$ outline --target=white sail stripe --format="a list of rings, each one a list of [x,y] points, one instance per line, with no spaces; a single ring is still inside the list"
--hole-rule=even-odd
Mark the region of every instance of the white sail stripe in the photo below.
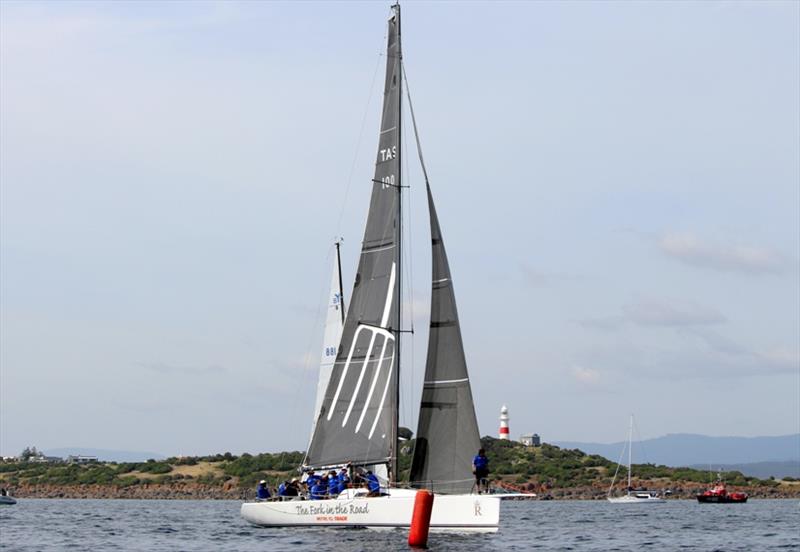
[[[431,283],[437,284],[435,283],[440,283],[445,282],[450,280],[450,278],[441,278],[443,279],[435,280]]]
[[[393,244],[374,249],[366,250],[367,251],[362,250],[361,254],[363,255],[372,253],[379,252],[394,248],[397,245]]]
[[[373,351],[376,336],[379,331],[386,331],[381,328],[386,326],[391,311],[396,273],[396,263],[392,263],[384,310],[380,323],[381,329],[377,329],[372,329],[372,335],[364,362],[347,410],[342,423],[342,427],[345,427],[354,406],[356,400]],[[375,370],[378,371],[382,362],[385,351],[386,337],[384,343],[384,348],[381,353],[381,357],[375,360]],[[362,410],[362,417],[368,406],[369,402],[367,400]]]
[[[394,126],[390,128],[382,131],[380,132],[381,134],[393,131],[394,130],[398,127]]]
[[[382,367],[387,345],[389,340],[384,335],[383,344],[380,356],[380,360],[376,362],[375,370],[371,385],[363,408],[357,424],[355,428],[355,432],[358,432],[362,424],[372,398]]]
[[[390,365],[387,375],[386,385],[385,385],[380,404],[378,409],[369,434],[367,439],[371,439],[381,415],[385,401],[391,379],[392,372],[393,368],[394,356],[394,351],[390,358]]]
[[[424,385],[447,384],[467,382],[469,381],[469,378],[461,378],[463,379],[445,380],[424,381]]]
[[[376,332],[373,331],[370,341],[355,388],[351,396],[351,399],[342,422],[342,427],[345,427],[353,409],[361,385],[368,366],[371,361],[370,358],[372,354],[376,336]],[[352,346],[355,347],[355,339]]]

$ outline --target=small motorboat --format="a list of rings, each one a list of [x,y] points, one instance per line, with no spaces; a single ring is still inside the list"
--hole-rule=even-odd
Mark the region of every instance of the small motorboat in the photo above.
[[[6,494],[2,494],[1,496],[0,494],[0,505],[13,505],[17,503],[16,499]]]
[[[719,481],[713,488],[707,490],[702,493],[697,495],[698,502],[703,503],[746,503],[748,496],[746,493],[738,492],[728,493],[726,488],[723,482]]]

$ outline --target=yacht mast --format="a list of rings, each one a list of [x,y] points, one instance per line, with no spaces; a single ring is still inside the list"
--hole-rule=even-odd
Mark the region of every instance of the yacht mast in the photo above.
[[[340,252],[341,238],[339,238],[335,243],[336,248],[338,271],[339,295],[340,308],[342,325],[344,325],[345,319],[345,303],[343,289],[343,284]]]
[[[397,196],[397,219],[398,223],[397,240],[398,254],[397,258],[398,302],[396,328],[396,365],[395,376],[397,384],[395,388],[395,401],[394,418],[392,422],[392,448],[390,468],[389,473],[391,486],[396,485],[398,473],[398,452],[399,448],[398,433],[399,429],[400,383],[402,316],[402,293],[403,289],[402,280],[402,217],[402,194],[403,182],[401,177],[402,169],[402,59],[401,32],[400,7],[399,2],[391,6],[396,18],[398,67],[401,74],[396,75],[397,81],[398,108],[397,119],[397,178],[396,182]]]

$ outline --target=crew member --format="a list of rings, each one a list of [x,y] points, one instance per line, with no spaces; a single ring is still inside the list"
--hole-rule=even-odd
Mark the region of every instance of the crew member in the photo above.
[[[258,484],[256,491],[257,495],[257,500],[265,500],[270,498],[270,493],[265,480],[261,480]]]
[[[340,470],[338,477],[338,492],[341,493],[345,491],[349,487],[350,481],[349,475],[346,466]]]
[[[473,459],[473,473],[475,474],[477,490],[479,494],[483,491],[488,492],[488,487],[489,461],[485,454],[485,450],[481,448]]]
[[[291,497],[295,497],[299,496],[299,481],[297,478],[293,478],[291,482],[287,485],[286,492],[286,496]]]
[[[325,499],[327,494],[327,483],[326,478],[319,478],[319,477],[315,479],[313,487],[311,487],[309,492],[311,500],[318,500]]]
[[[331,470],[328,474],[327,479],[327,492],[330,498],[332,498],[338,495],[338,479],[335,471]]]
[[[370,471],[367,471],[366,479],[369,491],[368,496],[373,497],[380,496],[380,482],[377,476]]]

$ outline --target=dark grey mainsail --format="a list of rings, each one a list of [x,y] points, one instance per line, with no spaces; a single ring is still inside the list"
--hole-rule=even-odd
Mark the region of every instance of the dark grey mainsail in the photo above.
[[[307,455],[305,465],[316,467],[341,464],[350,461],[357,464],[391,463],[395,455],[398,372],[398,343],[400,311],[400,141],[401,63],[399,6],[389,21],[386,71],[382,119],[374,179],[364,238],[349,309],[347,313],[338,353]]]
[[[415,449],[410,477],[411,484],[416,487],[428,487],[439,493],[469,493],[473,486],[472,459],[480,445],[479,434],[467,369],[450,269],[430,188],[427,185],[432,244],[432,289],[429,339],[425,375]]]

